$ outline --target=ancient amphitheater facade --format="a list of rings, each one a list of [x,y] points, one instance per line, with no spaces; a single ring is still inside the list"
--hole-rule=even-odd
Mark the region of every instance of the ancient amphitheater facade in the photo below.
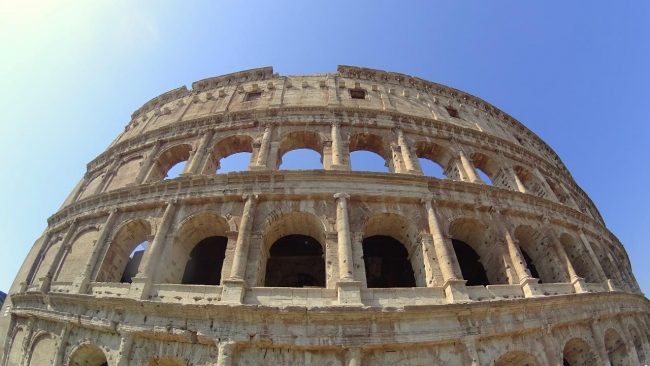
[[[2,314],[1,332],[5,335],[2,365],[346,365],[638,365],[650,360],[650,316],[648,300],[640,293],[623,246],[607,228],[593,203],[575,182],[557,155],[530,130],[497,108],[467,93],[406,75],[341,65],[335,73],[292,76],[276,75],[267,67],[202,80],[155,97],[135,112],[121,136],[87,166],[87,172],[34,245],[18,275]],[[311,149],[321,155],[321,170],[279,170],[284,154],[297,149]],[[386,173],[351,170],[351,153],[370,150],[386,161]],[[220,160],[241,152],[250,153],[249,165],[243,171],[220,174]],[[439,164],[445,179],[422,175],[423,161]],[[165,179],[170,167],[185,160],[186,166],[178,178]]]

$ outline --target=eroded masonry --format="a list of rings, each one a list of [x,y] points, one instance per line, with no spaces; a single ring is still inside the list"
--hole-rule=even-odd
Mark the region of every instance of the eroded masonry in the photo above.
[[[650,360],[650,306],[634,279],[624,247],[607,228],[592,201],[577,185],[557,155],[525,126],[491,105],[464,92],[406,75],[341,65],[335,73],[292,76],[275,75],[271,68],[260,68],[202,80],[155,97],[134,113],[123,133],[102,154],[88,164],[86,173],[34,245],[19,273],[2,312],[3,365],[348,365],[638,365]],[[281,170],[284,155],[305,148],[320,154],[320,169]],[[385,173],[351,169],[352,156],[359,151],[373,152],[385,162]],[[248,167],[236,172],[220,173],[221,162],[238,153],[248,153]],[[442,176],[432,177],[423,174],[423,163],[439,166]],[[168,177],[171,167],[186,162],[179,177]]]

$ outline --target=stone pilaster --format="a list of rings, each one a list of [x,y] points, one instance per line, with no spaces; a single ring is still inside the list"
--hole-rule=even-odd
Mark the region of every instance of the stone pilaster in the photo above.
[[[337,209],[337,216],[336,220],[337,226],[337,243],[339,274],[339,280],[337,287],[339,304],[346,305],[356,305],[361,304],[361,297],[360,290],[361,286],[360,282],[354,281],[354,268],[351,241],[351,235],[349,225],[349,216],[347,204],[350,196],[344,192],[335,194]]]
[[[481,180],[478,176],[476,172],[475,168],[462,149],[459,149],[458,151],[461,164],[470,182],[474,183],[481,182]]]
[[[602,365],[607,366],[612,366],[609,360],[609,357],[606,348],[604,340],[604,336],[601,330],[599,325],[595,319],[590,324],[590,326],[592,331],[592,335],[597,353],[602,361]]]
[[[148,176],[154,163],[154,159],[157,157],[162,145],[163,145],[163,141],[157,141],[153,146],[142,162],[140,169],[136,178],[135,183],[139,185],[146,181],[146,179]]]
[[[62,241],[61,245],[44,277],[37,279],[39,291],[44,293],[49,291],[50,286],[56,275],[57,270],[59,267],[71,245],[71,241],[73,236],[76,232],[78,225],[77,219],[74,219],[69,226],[65,235]]]
[[[578,275],[565,249],[560,240],[552,229],[549,229],[549,233],[554,244],[557,252],[560,258],[561,262],[565,264],[570,281],[574,288],[576,293],[580,293],[587,292],[584,279]]]
[[[245,275],[249,250],[251,232],[257,200],[257,196],[253,194],[247,194],[242,197],[245,201],[238,233],[230,276],[227,280],[222,281],[224,286],[222,298],[222,302],[233,303],[241,303],[244,295]]]
[[[395,128],[398,139],[398,145],[400,148],[402,157],[407,173],[414,174],[421,174],[421,171],[417,167],[414,157],[412,155],[410,147],[406,140],[403,132],[401,128]]]
[[[129,366],[129,359],[133,342],[133,335],[130,333],[126,333],[121,335],[120,343],[117,357],[116,362],[116,366]]]
[[[221,341],[217,343],[218,353],[216,366],[232,366],[234,361],[234,354],[236,343],[229,341]]]
[[[361,353],[360,349],[355,347],[356,348],[351,348],[347,349],[347,351],[345,355],[345,366],[360,366],[361,364]]]
[[[331,137],[332,143],[331,147],[332,155],[331,165],[331,169],[336,170],[346,170],[350,169],[343,164],[343,159],[342,144],[340,132],[340,121],[334,121],[331,125]]]
[[[52,364],[55,365],[63,365],[63,358],[68,345],[69,334],[71,325],[66,323],[63,327],[59,335],[56,354],[54,356],[54,360]]]
[[[586,250],[587,251],[596,271],[601,282],[607,286],[607,282],[608,278],[603,269],[588,239],[582,230],[579,233],[580,240],[581,240]]]
[[[257,170],[261,170],[268,169],[268,156],[270,151],[271,145],[271,139],[273,131],[273,124],[267,123],[265,126],[259,149],[257,156],[256,165],[251,167],[252,169]]]
[[[206,156],[209,144],[213,137],[214,131],[210,130],[204,134],[195,150],[187,164],[186,172],[190,174],[199,174]]]

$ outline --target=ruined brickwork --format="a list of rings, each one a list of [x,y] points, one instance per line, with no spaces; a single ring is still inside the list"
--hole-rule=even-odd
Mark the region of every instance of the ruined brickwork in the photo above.
[[[575,182],[557,155],[531,131],[497,108],[464,92],[406,75],[341,65],[336,73],[280,77],[267,67],[202,80],[155,97],[134,113],[122,134],[87,167],[87,172],[34,245],[16,279],[1,315],[2,365],[332,365],[638,365],[650,359],[650,306],[635,280],[624,247],[607,228],[593,203]],[[305,147],[321,155],[322,170],[279,170],[284,153]],[[363,150],[377,153],[386,161],[387,173],[352,171],[350,153]],[[220,160],[239,152],[250,152],[250,163],[244,171],[219,174]],[[431,160],[443,168],[445,180],[422,175],[421,159]],[[181,176],[165,180],[171,166],[187,160]],[[145,242],[144,252],[133,249]]]

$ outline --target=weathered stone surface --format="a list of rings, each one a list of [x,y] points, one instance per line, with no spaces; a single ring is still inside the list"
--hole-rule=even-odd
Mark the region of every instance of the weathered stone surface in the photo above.
[[[648,300],[640,293],[623,246],[608,230],[593,203],[578,186],[555,153],[521,123],[480,99],[460,91],[406,75],[341,65],[337,73],[280,77],[268,67],[202,80],[156,97],[137,110],[123,132],[107,150],[90,163],[86,174],[33,246],[12,287],[0,318],[4,365],[463,365],[637,365],[650,360],[650,317]],[[285,153],[304,147],[321,155],[322,170],[287,171],[278,169]],[[377,153],[385,160],[388,173],[352,171],[349,154],[360,149]],[[220,160],[238,152],[251,153],[246,171],[219,174]],[[423,176],[420,159],[429,159],[442,167],[446,180]],[[188,161],[180,177],[165,180],[168,170],[180,161]]]

